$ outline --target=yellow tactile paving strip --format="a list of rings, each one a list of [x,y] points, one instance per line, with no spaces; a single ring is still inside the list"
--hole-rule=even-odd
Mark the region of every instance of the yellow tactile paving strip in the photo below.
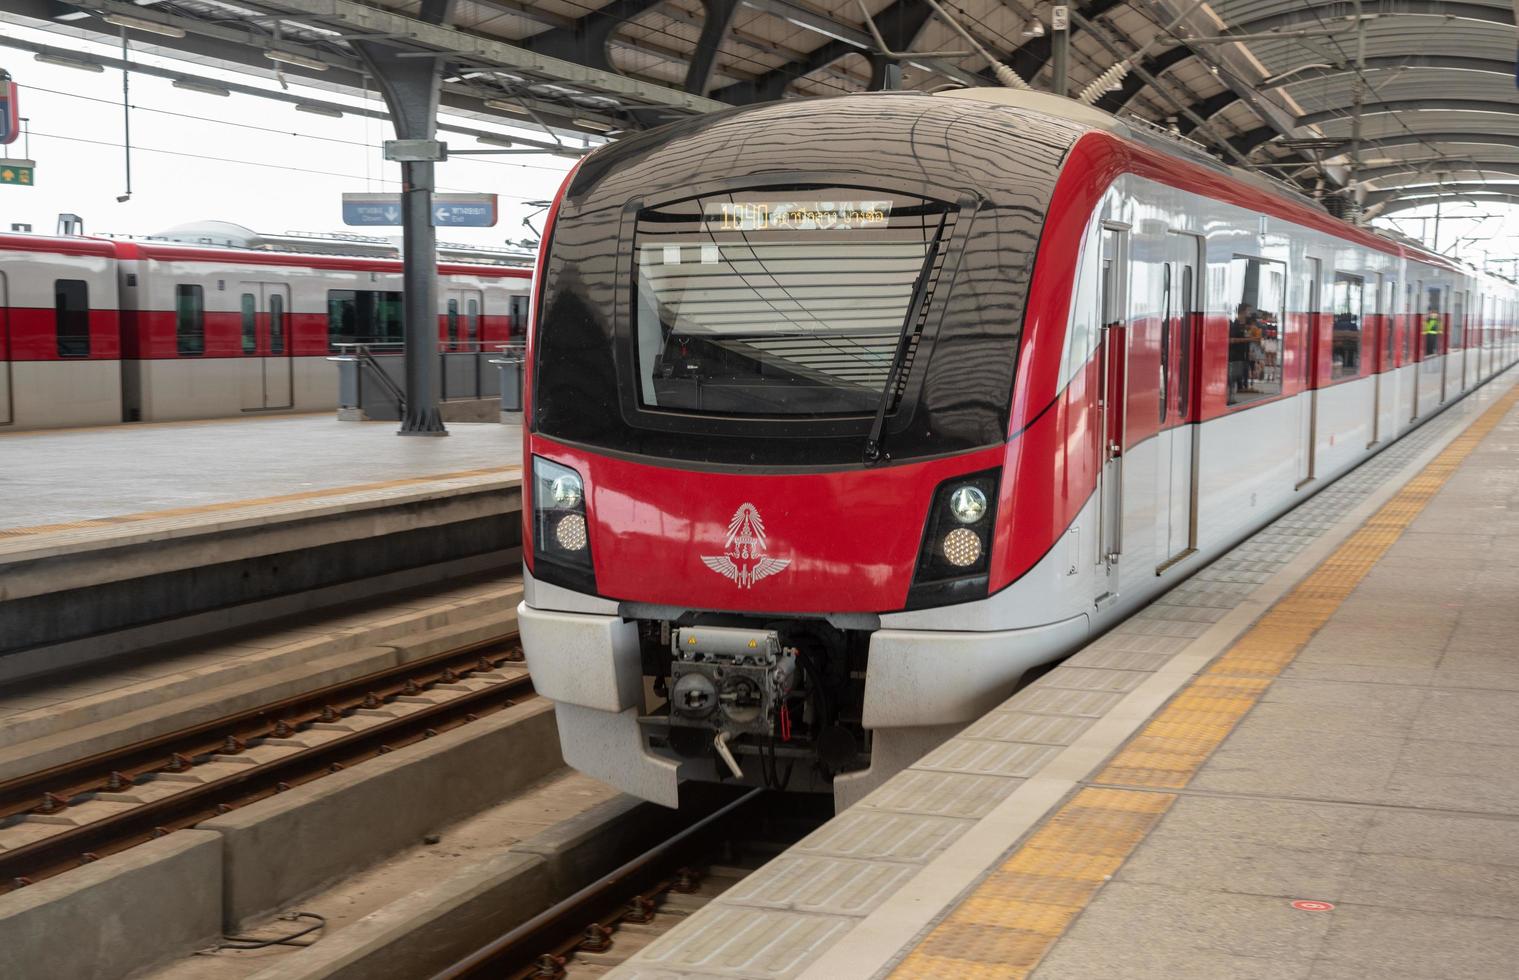
[[[459,471],[364,484],[342,486],[260,498],[245,499],[54,524],[0,529],[0,538],[104,527],[207,513],[221,512],[261,506],[309,500],[433,483],[456,479],[520,472],[520,467],[512,466]]]
[[[1177,798],[1163,790],[1184,788],[1238,723],[1396,541],[1473,450],[1519,401],[1519,387],[1498,400],[1218,659],[1194,679],[1136,734],[1095,778],[1051,815],[957,905],[894,970],[891,977],[1023,978],[1029,975],[1102,885],[1118,869]]]

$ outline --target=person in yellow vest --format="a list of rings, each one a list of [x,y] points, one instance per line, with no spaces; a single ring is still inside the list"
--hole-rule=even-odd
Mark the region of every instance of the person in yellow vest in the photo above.
[[[1438,311],[1431,309],[1424,318],[1423,332],[1425,343],[1425,355],[1429,356],[1437,353],[1439,336],[1441,332],[1441,319]]]

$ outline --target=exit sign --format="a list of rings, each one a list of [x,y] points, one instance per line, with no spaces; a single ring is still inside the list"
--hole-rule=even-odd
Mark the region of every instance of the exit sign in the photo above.
[[[0,160],[0,185],[8,184],[30,186],[34,184],[34,176],[35,162],[30,160]]]

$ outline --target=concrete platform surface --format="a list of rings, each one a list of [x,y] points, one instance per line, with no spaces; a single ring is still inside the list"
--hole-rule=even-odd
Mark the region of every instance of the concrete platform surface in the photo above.
[[[1505,376],[1462,401],[1300,506],[1012,698],[638,954],[612,975],[639,978],[1036,977],[1042,980],[1276,978],[1393,980],[1512,977],[1519,958],[1519,591],[1519,389]]]
[[[517,465],[521,456],[520,426],[479,423],[450,425],[448,438],[398,437],[394,422],[342,423],[325,414],[128,425],[88,429],[31,431],[0,435],[0,534],[26,528],[286,496]]]

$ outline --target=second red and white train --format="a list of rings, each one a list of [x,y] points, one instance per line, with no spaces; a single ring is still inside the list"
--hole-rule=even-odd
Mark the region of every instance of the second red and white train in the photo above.
[[[327,359],[341,343],[401,344],[401,263],[391,260],[192,246],[163,242],[0,234],[0,430],[225,417],[257,412],[317,411],[337,406],[337,369]],[[458,264],[438,266],[439,340],[442,351],[487,350],[521,337],[525,326],[530,269]]]

